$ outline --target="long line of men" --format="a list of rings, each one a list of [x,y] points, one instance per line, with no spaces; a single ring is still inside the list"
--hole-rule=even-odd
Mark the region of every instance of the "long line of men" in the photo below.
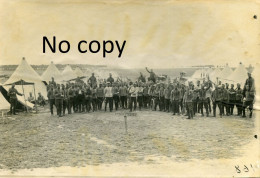
[[[155,111],[157,110],[167,112],[171,112],[175,115],[187,115],[189,120],[199,113],[204,117],[204,110],[207,117],[213,112],[213,116],[216,117],[216,109],[219,108],[219,113],[220,117],[224,116],[235,115],[234,110],[236,106],[238,116],[246,117],[245,110],[249,105],[250,112],[249,117],[252,117],[253,104],[255,93],[253,85],[254,80],[248,72],[248,78],[243,89],[238,83],[235,90],[233,83],[229,89],[229,84],[215,84],[210,81],[203,81],[201,84],[199,80],[195,85],[191,82],[187,85],[182,84],[179,82],[166,84],[157,82],[115,82],[111,74],[105,83],[101,83],[98,87],[96,81],[94,73],[87,84],[78,78],[75,83],[57,84],[53,79],[49,82],[48,89],[48,99],[49,101],[51,114],[53,115],[53,107],[56,106],[57,114],[60,117],[64,116],[66,112],[69,114],[75,113],[94,112],[102,110],[104,105],[104,111],[111,111],[121,109],[129,109],[131,112],[136,110],[149,109]]]

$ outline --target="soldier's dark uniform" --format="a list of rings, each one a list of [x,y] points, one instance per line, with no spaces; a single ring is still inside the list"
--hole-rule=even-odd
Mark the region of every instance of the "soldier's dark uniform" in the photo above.
[[[171,98],[173,109],[173,115],[177,114],[175,113],[179,114],[179,107],[180,93],[179,89],[176,87],[172,90],[171,94]]]
[[[127,91],[128,93],[127,88],[125,85],[122,85],[119,89],[119,94],[121,102],[122,107],[123,109],[127,109]]]
[[[55,90],[54,95],[55,93],[55,105],[57,110],[57,114],[60,118],[62,116],[63,106],[63,96],[64,98],[63,90],[59,87],[58,86]]]
[[[78,112],[80,112],[80,113],[85,111],[85,106],[84,108],[85,104],[85,91],[83,87],[80,87],[78,90],[77,100],[78,108]]]
[[[148,92],[149,90],[148,86],[145,86],[143,89],[143,104],[144,108],[148,108],[147,107],[149,103],[149,96]]]
[[[251,87],[251,89],[249,89],[249,85],[246,85],[246,89],[244,93],[244,98],[245,98],[243,102],[243,108],[242,113],[243,111],[243,117],[246,117],[245,112],[245,110],[249,105],[249,109],[250,113],[249,115],[250,119],[252,117],[253,105],[254,98],[255,96],[254,97],[255,93],[254,91]]]
[[[220,116],[221,118],[223,114],[223,108],[222,104],[223,96],[223,89],[219,87],[217,87],[212,93],[213,110],[213,114],[215,118],[216,116],[216,108],[218,105]]]
[[[230,89],[229,90],[229,103],[230,111],[230,115],[233,115],[234,106],[236,103],[236,92],[234,88],[234,85],[232,84]]]
[[[113,99],[115,106],[115,110],[117,111],[118,110],[119,102],[119,88],[117,86],[113,86],[112,91],[113,89]]]
[[[193,90],[189,89],[187,89],[184,95],[184,100],[186,107],[188,118],[188,119],[192,119],[193,117],[193,101],[192,103],[193,97]]]
[[[9,89],[8,94],[10,98],[10,113],[15,115],[16,113],[17,98],[16,94],[20,95],[21,96],[23,95],[17,91],[14,87],[13,87]]]
[[[223,90],[223,101],[222,106],[223,104],[222,108],[223,106],[223,115],[224,113],[224,108],[226,111],[226,115],[229,116],[230,115],[229,102],[229,94],[228,89],[224,88],[222,88]]]
[[[68,114],[71,114],[71,109],[73,108],[74,113],[75,111],[75,106],[73,105],[74,101],[74,97],[75,93],[73,86],[70,86],[69,90],[68,88]]]
[[[200,108],[200,113],[201,113],[203,117],[204,115],[203,110],[203,106],[205,107],[206,111],[207,118],[209,116],[208,107],[208,102],[206,96],[206,92],[208,88],[206,89],[205,90],[203,86],[199,91],[199,99],[200,105],[199,110]]]
[[[88,86],[84,91],[84,96],[85,94],[84,99],[85,102],[84,103],[85,107],[83,108],[86,108],[86,112],[90,112],[91,108],[92,94],[92,92],[90,88]],[[82,110],[85,111],[85,109]]]
[[[63,117],[65,114],[66,108],[68,111],[68,89],[64,87],[62,88],[64,96],[63,99]]]
[[[93,112],[96,111],[97,111],[97,88],[93,88],[92,91],[92,108]]]
[[[97,105],[99,110],[103,109],[102,108],[102,104],[104,99],[104,89],[101,84],[97,89]]]
[[[243,97],[243,91],[240,86],[240,84],[237,85],[236,94],[236,103],[237,113],[238,111],[237,115],[242,115],[242,111],[243,101],[242,103]]]
[[[164,106],[165,99],[164,94],[164,89],[161,85],[159,92],[159,109],[160,111],[164,111],[165,107]]]
[[[53,87],[51,87],[48,91],[47,95],[49,102],[50,107],[51,115],[53,115],[53,107],[55,104],[55,96]]]
[[[170,98],[171,92],[169,86],[165,88],[164,92],[165,104],[164,103],[165,107],[165,111],[170,112]]]

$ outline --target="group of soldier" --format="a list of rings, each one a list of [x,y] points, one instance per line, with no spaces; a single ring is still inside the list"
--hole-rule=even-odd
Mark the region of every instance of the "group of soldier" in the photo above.
[[[183,83],[178,81],[173,83],[165,83],[155,80],[153,71],[151,71],[147,82],[142,74],[140,76],[136,82],[130,82],[115,81],[111,74],[104,82],[98,84],[94,74],[85,82],[78,77],[73,83],[60,84],[56,83],[54,77],[49,83],[47,87],[48,97],[51,114],[54,114],[53,109],[55,105],[57,111],[57,115],[61,117],[67,114],[77,113],[94,112],[103,110],[112,112],[114,110],[125,109],[129,109],[131,112],[137,110],[150,109],[154,111],[159,110],[159,111],[170,112],[174,115],[187,115],[190,120],[199,112],[204,117],[204,111],[207,117],[212,113],[212,116],[216,117],[216,111],[218,106],[220,117],[232,115],[236,115],[246,117],[246,108],[249,107],[249,117],[252,117],[253,103],[255,94],[254,85],[254,79],[252,78],[250,73],[248,73],[248,78],[242,88],[239,83],[235,87],[232,83],[229,88],[229,84],[221,84],[221,80],[216,84],[208,80],[198,81],[194,83],[189,81],[186,85]],[[234,113],[235,106],[237,109],[237,113]]]

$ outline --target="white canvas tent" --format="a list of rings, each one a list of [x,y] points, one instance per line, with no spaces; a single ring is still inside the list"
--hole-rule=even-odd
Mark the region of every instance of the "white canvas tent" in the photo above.
[[[74,72],[70,66],[71,65],[67,65],[64,70],[63,69],[62,75],[64,79],[64,80],[68,80],[77,78],[76,74]]]
[[[201,79],[202,77],[202,73],[203,73],[202,69],[197,69],[193,74],[191,77],[193,79]]]
[[[10,84],[16,82],[20,80],[25,80],[23,81],[34,83],[35,87],[35,91],[36,95],[40,92],[45,98],[47,98],[47,94],[46,87],[42,81],[41,77],[38,74],[27,62],[24,57],[19,65],[10,77],[5,83],[6,84]],[[19,102],[23,104],[27,103],[27,105],[30,105],[30,103],[25,101],[24,98],[28,99],[30,91],[33,95],[34,91],[34,87],[30,85],[23,86],[24,88],[24,92],[25,96],[17,96]],[[16,88],[18,92],[23,93],[23,90],[21,85],[18,85],[14,87]],[[5,90],[9,91],[10,86],[4,86]]]
[[[233,72],[233,71],[227,64],[225,67],[221,72],[218,77],[220,81],[227,83],[230,83],[228,79],[228,78]]]
[[[228,78],[228,81],[229,79],[230,83],[237,84],[235,83],[240,83],[243,88],[244,86],[244,84],[248,76],[247,73],[248,72],[244,65],[241,62],[239,65],[234,71]]]
[[[55,81],[59,82],[63,80],[63,78],[60,71],[58,69],[52,61],[51,64],[50,64],[42,75],[41,78],[42,76],[42,80],[47,82],[52,80],[52,76],[53,77]]]
[[[0,110],[6,110],[10,109],[10,104],[5,98],[0,91],[0,104],[1,102],[0,106]],[[1,82],[0,85],[1,86],[2,86]]]
[[[209,76],[210,80],[214,82],[217,82],[217,78],[219,77],[221,73],[221,69],[217,67]]]
[[[75,70],[74,71],[77,77],[83,77],[84,75],[84,74],[81,69],[77,66]]]

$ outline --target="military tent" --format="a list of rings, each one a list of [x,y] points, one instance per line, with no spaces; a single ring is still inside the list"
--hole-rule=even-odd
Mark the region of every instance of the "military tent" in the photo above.
[[[2,94],[2,92],[0,92],[0,104],[1,102],[0,106],[0,110],[6,110],[10,109],[10,104]],[[1,86],[2,86],[1,82],[0,85]]]
[[[76,74],[74,72],[70,66],[71,65],[67,65],[63,71],[62,73],[63,79],[67,81],[73,79],[77,78]]]
[[[75,70],[74,71],[77,77],[81,77],[85,75],[84,74],[81,69],[77,66]]]
[[[210,75],[209,73],[209,77],[211,81],[216,82],[217,82],[217,77],[218,79],[221,73],[221,70],[218,66],[213,72],[212,71]]]
[[[197,69],[193,74],[191,77],[193,79],[201,79],[203,77],[203,73],[202,69]]]
[[[221,72],[218,77],[220,81],[222,81],[224,83],[230,83],[230,80],[229,82],[228,78],[233,72],[233,71],[228,65],[228,63]]]
[[[229,83],[237,84],[235,83],[240,83],[242,87],[243,87],[246,80],[248,76],[247,73],[248,72],[244,65],[241,62],[239,65],[230,76],[227,77],[227,79],[231,82]]]
[[[53,77],[55,81],[59,82],[63,80],[63,78],[60,71],[58,69],[52,61],[51,64],[50,64],[42,75],[41,78],[42,76],[42,80],[47,82],[52,80],[52,76]]]
[[[47,94],[46,87],[42,81],[41,77],[38,74],[27,62],[24,57],[19,65],[10,77],[5,83],[6,84],[8,84],[16,82],[20,80],[25,80],[23,81],[34,83],[35,87],[35,92],[38,93],[40,92],[45,98],[47,98]],[[30,91],[33,95],[34,91],[34,87],[30,85],[26,85],[25,87],[24,85],[24,90],[25,98],[28,98]],[[23,90],[21,85],[18,85],[14,88],[16,88],[18,92],[23,93]],[[25,102],[23,97],[18,96],[18,101],[21,102]],[[9,91],[10,86],[4,86],[5,90]]]

